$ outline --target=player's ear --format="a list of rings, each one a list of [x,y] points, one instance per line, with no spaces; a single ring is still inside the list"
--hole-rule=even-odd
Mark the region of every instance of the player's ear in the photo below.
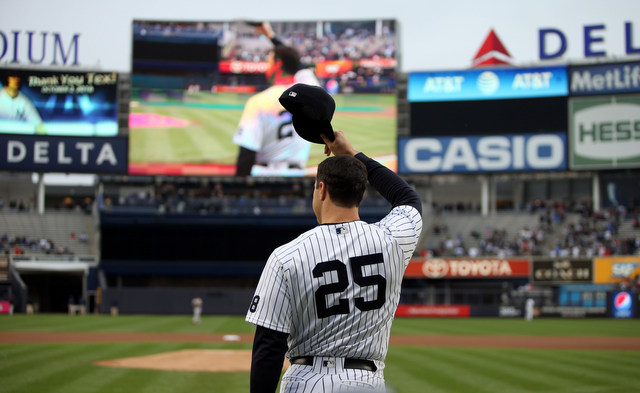
[[[328,194],[327,188],[325,183],[321,181],[319,182],[318,183],[318,190],[320,198],[320,200],[324,200],[323,201],[327,198]]]

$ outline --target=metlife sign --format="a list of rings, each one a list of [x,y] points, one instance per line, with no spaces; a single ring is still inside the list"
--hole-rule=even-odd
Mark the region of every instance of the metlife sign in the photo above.
[[[460,173],[489,172],[549,171],[566,169],[566,138],[564,133],[542,133],[542,134],[453,137],[428,137],[398,138],[398,171],[402,174]]]
[[[640,62],[630,62],[628,63],[621,63],[590,66],[578,66],[569,68],[570,80],[570,96],[598,95],[640,92]]]
[[[563,65],[553,67],[523,68],[505,68],[479,69],[456,71],[422,72],[410,73],[408,80],[408,101],[413,102],[481,100],[566,96],[568,92],[567,68]]]
[[[570,117],[569,134],[570,167],[572,170],[591,169],[632,168],[640,167],[640,93],[630,95],[616,95],[604,97],[590,97],[570,98],[569,103],[569,113]]]

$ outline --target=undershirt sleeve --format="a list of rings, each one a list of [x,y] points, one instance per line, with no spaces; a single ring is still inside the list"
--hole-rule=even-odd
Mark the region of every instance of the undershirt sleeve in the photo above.
[[[250,378],[250,393],[275,393],[281,374],[283,366],[285,354],[288,348],[287,343],[288,334],[265,328],[261,326],[257,326],[253,344]]]
[[[403,179],[395,173],[378,162],[370,158],[363,153],[359,153],[354,156],[359,160],[364,163],[367,169],[369,182],[392,206],[392,208],[399,206],[406,205],[414,207],[421,215],[422,211],[422,204],[418,193]]]

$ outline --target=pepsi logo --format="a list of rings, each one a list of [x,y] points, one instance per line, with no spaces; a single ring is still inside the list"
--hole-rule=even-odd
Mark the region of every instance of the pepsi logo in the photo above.
[[[620,292],[614,296],[614,307],[618,310],[627,310],[631,308],[632,301],[631,296],[629,293],[625,292]]]

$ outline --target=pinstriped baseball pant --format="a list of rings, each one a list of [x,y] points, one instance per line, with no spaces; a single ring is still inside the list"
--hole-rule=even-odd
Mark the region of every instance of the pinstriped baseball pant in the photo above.
[[[315,357],[313,366],[294,364],[289,366],[281,381],[280,393],[383,393],[385,389],[384,375],[382,369],[384,364],[376,362],[379,368],[376,372],[357,369],[347,369],[343,368],[344,358],[328,357]]]

